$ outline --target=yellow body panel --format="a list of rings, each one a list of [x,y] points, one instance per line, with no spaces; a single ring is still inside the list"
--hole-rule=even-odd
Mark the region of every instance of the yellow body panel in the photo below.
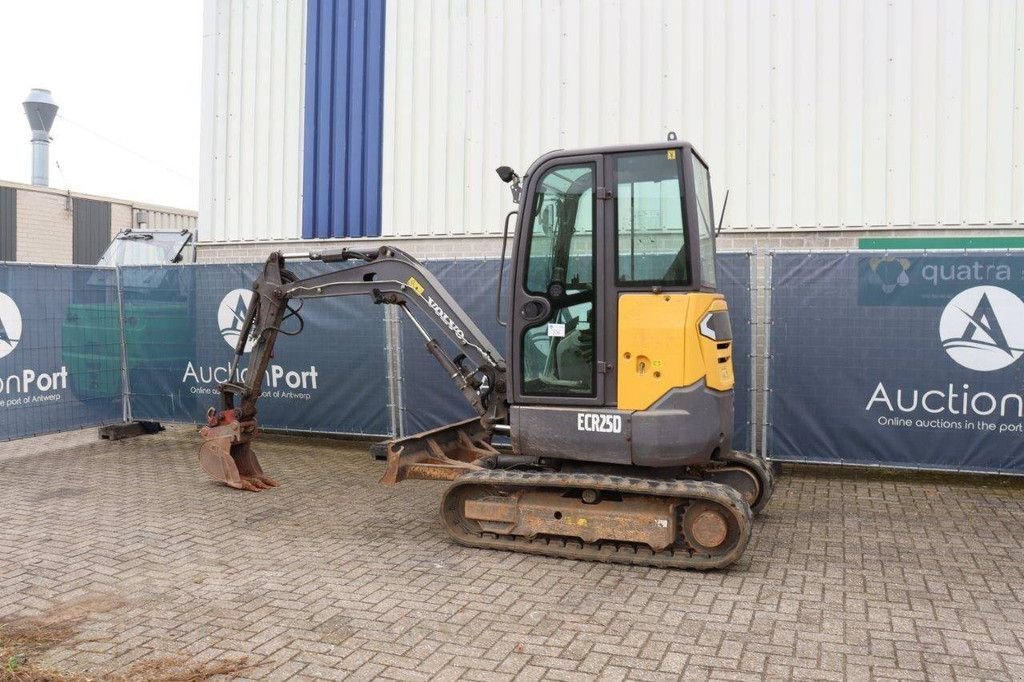
[[[698,325],[707,312],[728,309],[722,294],[702,293],[630,293],[620,295],[618,305],[618,346],[617,407],[623,410],[643,410],[651,406],[670,389],[689,386],[704,378],[708,387],[722,391],[732,389],[734,381],[731,358],[732,343],[717,342],[700,334]]]

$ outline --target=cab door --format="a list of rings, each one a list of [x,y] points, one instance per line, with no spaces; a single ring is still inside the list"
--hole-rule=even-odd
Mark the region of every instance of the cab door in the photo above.
[[[596,228],[604,219],[603,202],[597,200],[597,191],[603,177],[603,165],[601,156],[558,158],[532,173],[527,195],[531,205],[525,207],[524,219],[516,250],[516,275],[510,339],[514,402],[525,404],[604,404],[603,377],[597,370],[604,348],[603,334],[596,333],[600,326],[602,262],[594,256],[603,252],[604,231]]]
[[[628,462],[628,423],[617,411],[605,408],[607,387],[605,281],[607,241],[604,175],[604,159],[600,154],[554,158],[531,173],[515,254],[515,276],[509,338],[512,393],[511,417],[513,448],[534,455],[613,462]]]

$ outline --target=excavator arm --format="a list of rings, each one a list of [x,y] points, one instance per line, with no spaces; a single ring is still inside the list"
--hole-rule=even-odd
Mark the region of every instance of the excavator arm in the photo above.
[[[437,360],[478,416],[438,429],[388,442],[388,465],[382,482],[394,483],[405,478],[453,479],[469,470],[481,468],[499,455],[489,444],[493,431],[507,427],[506,363],[496,349],[437,279],[414,257],[398,249],[386,245],[374,250],[346,249],[298,254],[271,253],[253,287],[253,295],[237,342],[227,381],[220,386],[221,409],[210,408],[200,451],[200,465],[211,477],[233,487],[255,491],[278,484],[263,472],[250,445],[257,432],[257,403],[279,333],[294,335],[302,330],[301,303],[304,299],[357,295],[370,296],[375,304],[398,305],[424,337],[427,351]],[[300,258],[329,263],[355,263],[324,274],[299,280],[286,266],[287,260]],[[410,308],[430,320],[459,350],[454,357],[429,333]],[[245,372],[240,372],[249,340],[254,341]],[[283,329],[290,317],[299,321],[296,331]]]

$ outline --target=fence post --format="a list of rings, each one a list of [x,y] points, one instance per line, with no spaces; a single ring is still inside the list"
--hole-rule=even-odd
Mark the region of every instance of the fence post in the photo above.
[[[756,432],[757,384],[756,370],[757,328],[759,321],[757,313],[757,293],[759,289],[756,283],[756,272],[758,252],[747,252],[748,260],[748,288],[750,300],[749,326],[750,340],[750,348],[747,359],[750,379],[749,392],[749,408],[747,425],[748,429],[749,446],[752,454],[756,456],[758,452],[758,441]]]
[[[765,262],[764,275],[764,308],[763,312],[764,332],[763,379],[763,386],[762,425],[761,448],[766,459],[770,457],[768,449],[769,406],[771,389],[769,379],[770,353],[772,318],[772,279],[774,255],[774,251],[769,251]]]
[[[120,350],[122,389],[122,420],[127,423],[132,421],[132,414],[130,394],[130,384],[127,357],[125,326],[125,319],[123,299],[123,291],[120,267],[115,267],[115,279],[118,307],[119,330],[120,340]]]
[[[388,400],[388,405],[391,436],[400,438],[404,435],[404,403],[402,395],[402,357],[401,322],[396,307],[392,305],[385,305],[383,322],[385,327],[385,350],[387,370]]]

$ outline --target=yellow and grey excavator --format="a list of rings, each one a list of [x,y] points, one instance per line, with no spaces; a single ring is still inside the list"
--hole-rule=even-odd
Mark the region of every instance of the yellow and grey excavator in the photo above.
[[[347,248],[298,254],[272,253],[257,280],[218,410],[211,407],[200,453],[200,465],[212,478],[238,489],[261,490],[278,484],[263,472],[251,447],[257,434],[256,405],[278,334],[289,317],[300,320],[301,300],[359,294],[402,310],[424,337],[427,348],[477,413],[473,418],[386,443],[385,485],[411,479],[452,481],[441,501],[441,520],[450,537],[464,545],[569,558],[656,566],[707,569],[725,567],[740,558],[751,536],[752,516],[766,505],[775,487],[771,468],[762,458],[733,450],[733,341],[726,301],[716,290],[715,238],[709,170],[693,146],[671,137],[664,143],[551,152],[536,160],[522,179],[507,165],[497,170],[521,208],[505,218],[505,246],[511,217],[516,217],[506,320],[508,363],[432,274],[412,256],[390,245],[367,251]],[[300,280],[285,267],[296,258],[340,264],[336,271]],[[429,319],[458,350],[451,354],[428,330]],[[491,445],[496,434],[511,439],[511,452]],[[245,371],[240,368],[248,339],[255,341]]]

